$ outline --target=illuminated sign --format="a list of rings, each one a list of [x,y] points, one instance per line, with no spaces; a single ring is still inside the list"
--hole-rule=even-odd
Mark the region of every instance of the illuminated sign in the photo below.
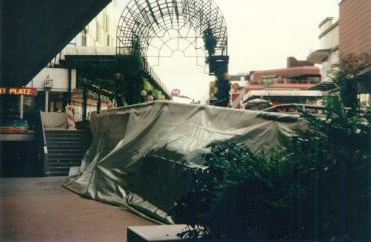
[[[0,95],[15,95],[36,96],[37,94],[37,89],[35,88],[0,88]]]

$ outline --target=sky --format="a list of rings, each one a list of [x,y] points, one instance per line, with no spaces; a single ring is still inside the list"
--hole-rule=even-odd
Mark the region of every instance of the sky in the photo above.
[[[285,68],[287,57],[292,56],[300,60],[304,60],[313,51],[319,48],[319,23],[328,16],[338,18],[338,0],[214,0],[221,10],[226,20],[228,29],[228,53],[230,57],[229,74],[249,73],[251,71]],[[182,53],[176,53],[170,58],[162,58],[159,65],[153,68],[169,90],[179,89],[182,94],[198,100],[207,100],[209,91],[209,82],[215,78],[207,75],[207,71],[197,66],[195,59],[183,57]]]

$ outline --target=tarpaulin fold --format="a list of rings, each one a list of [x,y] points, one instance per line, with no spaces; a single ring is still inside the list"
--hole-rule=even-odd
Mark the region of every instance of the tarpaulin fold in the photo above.
[[[281,143],[280,134],[289,135],[291,130],[303,125],[298,116],[229,109],[203,105],[196,105],[178,104],[170,102],[154,102],[111,110],[93,114],[91,120],[91,128],[93,136],[93,140],[82,161],[79,175],[69,178],[63,186],[85,197],[96,200],[120,206],[124,206],[141,215],[161,223],[174,223],[169,213],[175,202],[181,198],[187,191],[190,177],[184,172],[184,166],[202,168],[202,155],[208,152],[208,146],[215,142],[233,142],[246,144],[253,152],[268,152]]]

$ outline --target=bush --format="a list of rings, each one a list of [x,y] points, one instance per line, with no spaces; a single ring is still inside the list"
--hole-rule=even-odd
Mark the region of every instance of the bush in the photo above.
[[[194,182],[192,189],[175,207],[175,217],[178,222],[189,224],[190,228],[183,236],[193,239],[201,235],[206,239],[217,240],[224,240],[267,239],[269,234],[273,237],[284,237],[284,226],[280,221],[288,209],[288,204],[285,204],[285,194],[284,190],[287,186],[285,178],[287,174],[286,164],[282,162],[279,155],[273,156],[270,161],[263,156],[255,156],[248,148],[231,143],[219,143],[211,145],[211,153],[205,156],[207,168],[203,169],[186,169],[192,174]]]
[[[193,239],[200,236],[208,240],[228,241],[271,240],[369,240],[371,224],[370,196],[371,192],[370,140],[371,120],[368,115],[360,115],[353,111],[345,109],[340,101],[335,98],[328,107],[325,120],[303,112],[303,116],[308,122],[309,126],[308,130],[296,130],[291,138],[283,138],[285,147],[272,153],[272,155],[254,154],[246,147],[230,143],[220,143],[211,145],[211,152],[205,155],[205,169],[186,169],[192,174],[194,182],[189,192],[174,207],[174,216],[177,222],[189,224],[189,230],[181,236]]]

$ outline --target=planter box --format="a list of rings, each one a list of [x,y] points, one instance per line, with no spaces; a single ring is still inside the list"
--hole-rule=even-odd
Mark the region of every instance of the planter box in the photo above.
[[[185,231],[187,227],[186,225],[156,225],[154,226],[142,226],[128,227],[127,230],[127,241],[130,242],[134,242],[154,241],[159,242],[164,241],[168,242],[173,241],[181,241],[182,239],[176,235],[178,234]]]

